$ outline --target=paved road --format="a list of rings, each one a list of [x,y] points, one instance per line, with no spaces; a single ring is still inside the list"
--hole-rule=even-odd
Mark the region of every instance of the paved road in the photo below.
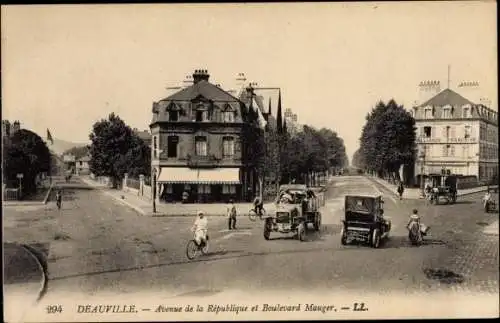
[[[182,295],[205,296],[236,290],[254,293],[270,290],[275,291],[350,291],[386,293],[402,292],[411,293],[459,288],[487,292],[498,291],[498,236],[488,240],[482,232],[485,225],[493,222],[496,216],[482,213],[478,195],[462,197],[456,205],[425,206],[421,200],[397,200],[383,188],[363,177],[336,177],[329,191],[321,234],[312,233],[306,242],[295,240],[292,236],[273,234],[271,242],[263,239],[261,222],[251,222],[242,216],[238,220],[238,230],[232,232],[227,230],[224,216],[209,218],[211,242],[210,255],[194,261],[186,260],[185,247],[192,234],[189,230],[194,219],[187,217],[152,217],[142,216],[118,202],[95,190],[76,185],[64,190],[63,208],[59,212],[52,203],[44,207],[21,210],[6,209],[4,217],[4,240],[39,244],[48,254],[48,290],[42,302],[46,304],[56,302],[63,295],[96,296],[112,294],[131,295],[144,291],[159,292],[165,297]],[[385,212],[393,221],[391,237],[381,249],[375,250],[366,246],[341,246],[339,233],[344,194],[381,193],[386,197]],[[426,245],[417,248],[409,246],[405,226],[409,212],[415,207],[419,209],[425,222],[433,227]],[[465,276],[447,279],[464,280],[461,284],[448,284],[428,277],[439,274],[438,269],[449,269]]]

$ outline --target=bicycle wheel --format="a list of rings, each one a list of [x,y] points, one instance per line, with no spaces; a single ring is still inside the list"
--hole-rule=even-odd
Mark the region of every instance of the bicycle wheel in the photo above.
[[[208,240],[207,240],[202,248],[200,249],[202,254],[205,255],[208,253],[209,248],[209,244]]]
[[[254,209],[250,209],[249,213],[249,217],[251,221],[255,221],[257,217],[257,214]]]
[[[191,260],[195,258],[197,254],[199,248],[194,240],[190,240],[187,245],[186,252],[187,258]]]

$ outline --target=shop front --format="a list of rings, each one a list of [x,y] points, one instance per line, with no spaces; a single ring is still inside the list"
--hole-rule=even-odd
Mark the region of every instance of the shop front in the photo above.
[[[213,203],[222,202],[226,203],[231,199],[235,201],[241,200],[242,192],[242,187],[240,179],[240,168],[234,168],[196,169],[185,167],[162,167],[158,176],[157,182],[159,187],[159,195],[160,201],[167,203],[174,203],[178,202],[189,203]]]

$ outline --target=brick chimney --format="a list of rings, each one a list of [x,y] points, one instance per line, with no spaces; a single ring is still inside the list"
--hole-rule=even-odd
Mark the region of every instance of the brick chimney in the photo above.
[[[482,103],[481,102],[481,90],[480,85],[478,81],[462,81],[458,86],[458,93],[459,93],[467,99],[471,101],[476,104]]]
[[[2,120],[2,137],[9,137],[10,135],[10,130],[11,126],[9,121],[7,120]]]
[[[20,123],[17,119],[12,125],[10,130],[10,134],[12,135],[18,131],[20,130]]]
[[[193,76],[193,80],[194,84],[198,83],[199,81],[204,80],[208,82],[209,78],[210,75],[209,75],[207,70],[195,70],[195,71],[192,76]]]
[[[441,90],[441,88],[440,81],[432,80],[428,80],[420,82],[419,87],[419,97],[418,104],[422,104],[426,101],[438,94]]]

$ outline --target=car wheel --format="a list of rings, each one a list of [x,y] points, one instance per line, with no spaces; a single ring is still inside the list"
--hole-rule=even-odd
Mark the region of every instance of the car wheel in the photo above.
[[[372,244],[373,248],[379,248],[380,244],[380,233],[379,229],[374,229],[372,235]]]
[[[346,245],[347,243],[347,234],[344,228],[345,227],[342,227],[341,232],[341,243],[342,245]]]
[[[314,224],[314,228],[316,231],[320,231],[321,225],[321,213],[318,213],[317,216],[316,220]]]
[[[305,232],[306,234],[305,226],[303,222],[301,222],[298,226],[297,232],[298,234],[298,239],[301,241],[305,241]]]
[[[270,238],[271,228],[271,224],[269,220],[267,220],[264,226],[264,231],[263,233],[265,240],[269,240]]]

